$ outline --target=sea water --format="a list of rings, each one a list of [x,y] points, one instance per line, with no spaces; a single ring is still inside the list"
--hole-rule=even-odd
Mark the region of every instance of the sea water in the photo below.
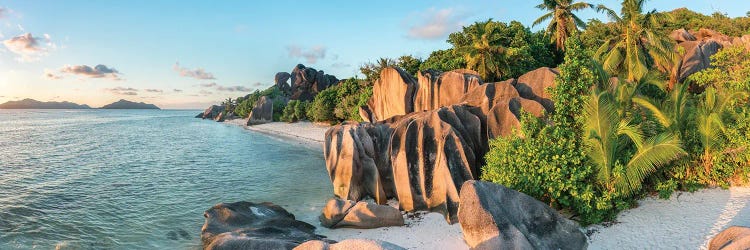
[[[204,221],[203,212],[215,204],[222,202],[247,201],[259,202],[270,201],[282,206],[302,220],[317,226],[315,217],[332,191],[321,152],[245,130],[238,126],[193,118],[200,111],[154,110],[0,110],[0,249],[52,249],[56,247],[81,249],[200,249],[200,230]]]

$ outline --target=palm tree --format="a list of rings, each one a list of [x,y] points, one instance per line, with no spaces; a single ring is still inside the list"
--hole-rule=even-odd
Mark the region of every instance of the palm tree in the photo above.
[[[670,95],[660,102],[649,98],[639,96],[632,99],[632,101],[641,107],[650,111],[658,123],[659,122],[668,131],[680,135],[681,140],[685,140],[689,137],[687,135],[692,117],[694,113],[694,108],[689,101],[689,94],[688,90],[689,84],[685,83],[683,84],[678,84],[675,90],[668,94]]]
[[[377,80],[380,76],[382,70],[389,67],[393,67],[397,66],[397,62],[390,58],[384,58],[380,57],[375,63],[370,62],[363,64],[360,68],[360,72],[364,74],[366,79],[373,81]]]
[[[655,66],[660,69],[670,69],[674,59],[673,42],[666,36],[659,35],[657,30],[670,16],[666,13],[659,13],[655,9],[643,14],[643,8],[646,0],[623,0],[621,14],[619,16],[612,10],[602,5],[597,5],[597,10],[602,11],[611,19],[615,21],[615,30],[620,34],[608,40],[597,50],[596,57],[611,74],[623,75],[629,82],[637,82],[646,75],[650,68]]]
[[[617,92],[602,91],[594,90],[590,96],[585,107],[586,117],[585,130],[587,134],[584,139],[587,146],[587,154],[596,168],[597,172],[596,178],[597,182],[615,196],[629,196],[639,190],[644,179],[658,168],[683,155],[685,151],[681,148],[679,139],[671,133],[664,133],[645,139],[642,130],[627,118],[618,112]]]
[[[722,119],[722,115],[732,107],[733,101],[743,99],[748,95],[744,92],[726,90],[720,94],[713,86],[708,86],[703,94],[703,99],[699,102],[696,117],[697,129],[699,137],[703,150],[701,158],[701,162],[704,168],[706,175],[710,173],[713,166],[713,157],[720,153],[726,132],[724,121]]]
[[[496,80],[502,78],[503,72],[507,72],[507,64],[504,57],[505,49],[500,43],[501,42],[498,35],[499,29],[495,26],[498,24],[490,19],[483,22],[478,22],[464,29],[468,39],[468,44],[457,47],[454,52],[463,55],[467,63],[469,69],[477,71],[482,78],[487,82]]]
[[[544,0],[542,4],[537,5],[536,8],[547,11],[547,13],[535,20],[532,26],[535,26],[548,20],[551,20],[546,29],[545,33],[550,36],[551,42],[555,43],[556,47],[559,51],[564,51],[564,43],[571,34],[578,32],[578,28],[585,28],[585,23],[572,12],[577,11],[587,8],[591,8],[594,6],[585,2],[580,2],[572,3],[572,0]]]

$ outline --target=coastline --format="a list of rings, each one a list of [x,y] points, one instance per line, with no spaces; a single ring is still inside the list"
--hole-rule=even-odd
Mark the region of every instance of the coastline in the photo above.
[[[621,212],[614,221],[582,227],[587,236],[590,249],[629,249],[670,247],[684,249],[706,249],[709,241],[718,233],[730,226],[750,226],[750,187],[734,187],[727,189],[702,189],[695,192],[675,192],[667,201],[654,196],[648,196],[638,201],[638,206]],[[408,249],[469,249],[463,238],[460,224],[447,225],[441,214],[419,212],[405,214],[405,227],[387,227],[372,229],[361,229],[347,228],[331,229],[320,226],[316,221],[307,221],[317,227],[316,232],[338,241],[346,239],[361,238],[387,241]],[[331,127],[305,122],[290,123],[276,122],[246,127],[244,119],[233,119],[225,122],[293,144],[298,144],[321,152],[326,130]]]
[[[319,125],[306,121],[302,121],[293,123],[279,122],[274,122],[250,126],[246,125],[246,119],[234,119],[224,121],[224,123],[239,126],[251,131],[257,132],[268,136],[272,138],[281,140],[293,144],[297,144],[323,153],[323,145],[325,137],[325,133],[331,126]]]

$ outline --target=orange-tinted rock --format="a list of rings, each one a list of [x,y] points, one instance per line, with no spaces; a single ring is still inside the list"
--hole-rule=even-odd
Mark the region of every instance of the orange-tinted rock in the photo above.
[[[515,86],[521,97],[539,102],[548,112],[552,112],[554,109],[554,102],[550,99],[551,97],[546,88],[555,87],[555,79],[559,74],[558,70],[545,67],[543,67],[526,73],[519,77]]]
[[[687,41],[695,41],[696,37],[691,34],[686,30],[683,27],[682,29],[674,30],[674,31],[670,33],[670,38],[679,43]]]
[[[354,250],[352,249],[361,250],[404,250],[406,249],[391,243],[377,240],[367,239],[347,239],[336,243],[328,243],[323,241],[317,240],[309,241],[305,242],[294,248],[294,250]]]
[[[364,229],[404,225],[404,220],[400,211],[396,208],[387,205],[371,204],[363,201],[357,202],[335,198],[328,200],[319,218],[322,225],[329,228],[359,228]]]
[[[324,148],[324,154],[326,161],[327,169],[333,185],[333,192],[335,196],[342,199],[358,201],[367,196],[374,198],[378,204],[385,204],[387,199],[381,181],[380,173],[375,163],[375,152],[373,140],[367,132],[366,128],[371,125],[365,124],[344,124],[332,127],[326,132]]]
[[[684,49],[685,53],[680,63],[679,76],[679,81],[682,82],[690,75],[709,67],[711,62],[710,57],[718,52],[722,47],[720,44],[714,41],[690,41],[681,43],[678,45]]]
[[[708,248],[710,250],[733,250],[750,249],[750,228],[737,226],[733,226],[724,230],[714,237],[710,242]]]
[[[424,70],[419,73],[418,78],[418,86],[414,100],[414,110],[419,111],[430,110],[459,103],[461,97],[472,89],[482,84],[481,78],[474,72],[467,70],[455,70],[447,72],[442,72],[434,70]]]
[[[389,67],[381,71],[380,78],[373,84],[373,95],[368,102],[368,106],[372,113],[375,122],[390,118],[394,116],[407,114],[414,111],[413,99],[417,88],[417,80],[403,70],[398,68]]]
[[[255,104],[249,115],[249,117],[247,121],[247,125],[254,125],[266,123],[273,122],[273,99],[267,96],[261,96]]]

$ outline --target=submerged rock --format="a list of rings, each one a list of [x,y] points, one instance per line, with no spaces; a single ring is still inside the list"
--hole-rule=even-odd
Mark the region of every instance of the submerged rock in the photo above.
[[[527,195],[494,183],[479,181],[468,181],[463,184],[461,192],[461,205],[458,212],[458,217],[466,243],[473,249],[586,249],[588,244],[586,236],[582,233],[576,223],[563,217],[556,211],[545,204]]]
[[[334,244],[329,243],[317,240],[309,241],[302,244],[293,249],[296,250],[349,250],[353,249],[360,250],[404,250],[406,249],[396,245],[388,242],[376,240],[368,239],[347,239]]]
[[[351,228],[359,228],[364,229],[395,226],[404,226],[404,221],[403,216],[399,210],[393,207],[385,205],[371,204],[362,201],[356,202],[349,200],[345,200],[333,198],[328,200],[319,218],[322,225],[329,228],[340,228],[344,227]]]
[[[724,230],[714,237],[710,242],[708,248],[710,250],[723,250],[746,249],[750,249],[750,228],[737,226],[733,226]]]
[[[291,249],[306,241],[313,240],[322,240],[326,241],[324,236],[314,234],[315,227],[307,223],[295,220],[294,216],[281,207],[269,202],[260,203],[244,202],[220,203],[211,208],[204,213],[205,221],[200,234],[204,249]]]

